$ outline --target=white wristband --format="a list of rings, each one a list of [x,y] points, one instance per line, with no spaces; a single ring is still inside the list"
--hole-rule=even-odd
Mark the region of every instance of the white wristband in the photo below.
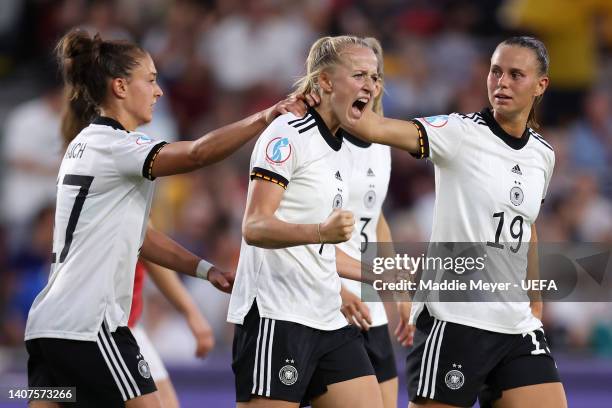
[[[196,269],[196,277],[206,280],[208,280],[208,275],[209,271],[214,265],[210,264],[210,263],[203,259],[198,263],[198,265]]]

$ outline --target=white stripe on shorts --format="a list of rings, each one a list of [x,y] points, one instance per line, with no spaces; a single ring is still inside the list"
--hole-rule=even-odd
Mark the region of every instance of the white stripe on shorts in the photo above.
[[[254,363],[253,378],[253,387],[251,393],[251,394],[255,394],[256,392],[257,387],[258,367],[259,355],[260,341],[262,329],[262,318],[260,318],[258,330],[258,333],[256,345],[256,351]]]
[[[273,342],[274,338],[275,320],[271,320],[271,325],[270,338],[268,348],[268,358],[267,362],[268,366],[267,377],[266,396],[268,397],[270,396],[271,384],[271,368],[272,364],[271,362]]]
[[[105,361],[113,378],[115,381],[118,388],[122,396],[124,402],[128,400],[126,393],[122,384],[115,371],[114,367],[109,360],[109,359],[102,343],[101,333],[98,333],[98,338],[96,342]],[[128,389],[129,391],[129,386]]]
[[[438,367],[439,358],[441,346],[443,339],[444,332],[447,322],[443,320],[441,327],[436,350],[435,355],[435,359],[433,367],[432,384],[431,386],[430,399],[433,399],[435,395],[436,380]]]
[[[135,397],[134,393],[116,357],[112,350],[107,338],[105,330],[103,328],[98,334],[98,343],[102,353],[114,378],[118,379],[120,390],[125,390],[126,394],[122,391],[122,396],[124,396],[125,400],[131,399]]]
[[[427,338],[423,354],[421,358],[421,366],[419,378],[419,384],[417,390],[417,396],[427,397],[429,389],[430,373],[434,349],[436,348],[436,342],[440,327],[443,323],[434,317],[434,322],[431,330]]]
[[[126,374],[127,377],[133,386],[137,397],[142,395],[142,394],[137,384],[127,366],[122,356],[119,351],[115,341],[107,327],[105,326],[106,333],[109,339],[110,343],[117,355],[118,360]]]
[[[264,326],[263,330],[264,334],[261,345],[260,361],[259,376],[260,374],[259,381],[259,388],[257,394],[263,396],[264,386],[264,378],[266,371],[266,348],[265,348],[268,337],[269,329],[269,319],[264,318]]]

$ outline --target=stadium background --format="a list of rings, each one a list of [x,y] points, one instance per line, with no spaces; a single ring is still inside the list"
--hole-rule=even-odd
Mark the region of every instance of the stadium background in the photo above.
[[[547,44],[551,58],[551,85],[544,99],[541,134],[556,148],[556,166],[546,203],[537,222],[541,242],[612,242],[612,52],[612,2],[604,0],[520,0],[440,1],[414,0],[203,1],[137,0],[96,1],[4,0],[0,3],[0,141],[2,205],[0,224],[0,406],[23,406],[6,400],[7,387],[24,386],[26,357],[22,339],[29,303],[46,282],[49,262],[56,172],[63,153],[58,130],[62,93],[49,55],[60,35],[76,25],[102,34],[103,38],[129,38],[144,46],[155,59],[164,96],[156,107],[155,120],[146,130],[154,136],[174,140],[191,139],[274,103],[290,90],[292,82],[303,72],[305,56],[312,41],[319,36],[346,33],[380,38],[385,49],[386,79],[385,111],[388,116],[403,118],[452,112],[472,113],[487,105],[485,81],[491,52],[499,41],[514,33],[534,33]],[[241,223],[248,179],[249,144],[223,163],[191,174],[159,180],[153,215],[156,224],[189,249],[226,268],[235,268],[239,252]],[[146,287],[144,325],[169,368],[184,407],[233,405],[233,379],[230,369],[232,327],[224,322],[228,298],[203,281],[186,278],[185,283],[214,328],[218,346],[205,361],[194,359],[193,339],[184,321],[149,283]],[[545,306],[545,326],[562,374],[571,407],[608,407],[612,398],[612,308],[606,303],[558,303]],[[430,232],[434,187],[432,166],[394,150],[392,176],[385,211],[396,242],[426,241]],[[397,347],[398,369],[403,372],[405,351]],[[400,406],[405,406],[406,392],[400,386]]]

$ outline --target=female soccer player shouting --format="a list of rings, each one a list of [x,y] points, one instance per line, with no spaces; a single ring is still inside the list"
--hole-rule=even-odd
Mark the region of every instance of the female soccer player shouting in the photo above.
[[[303,118],[289,114],[280,116],[262,134],[253,150],[247,205],[243,223],[244,240],[227,319],[236,324],[233,351],[233,368],[236,380],[236,397],[239,407],[298,407],[301,401],[310,401],[313,407],[345,407],[382,408],[379,387],[358,329],[349,325],[341,312],[340,279],[336,267],[335,244],[349,239],[354,229],[353,215],[344,209],[349,195],[348,186],[352,168],[350,148],[339,133],[340,117],[348,115],[357,120],[374,94],[377,77],[377,58],[367,43],[355,36],[323,37],[312,45],[307,61],[307,75],[299,81],[297,94],[307,95],[314,91],[320,95],[320,104]]]

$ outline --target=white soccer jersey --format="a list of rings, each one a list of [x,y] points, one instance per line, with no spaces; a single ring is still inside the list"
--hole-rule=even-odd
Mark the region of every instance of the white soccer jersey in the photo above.
[[[387,193],[391,168],[391,160],[390,147],[383,145],[366,143],[350,135],[345,133],[343,138],[351,143],[352,161],[353,165],[352,176],[349,182],[349,199],[346,209],[353,212],[355,219],[356,227],[350,240],[338,245],[338,248],[354,259],[361,261],[361,255],[371,243],[377,243],[377,227],[384,201]],[[380,326],[388,323],[384,305],[381,300],[373,302],[365,302],[370,310],[372,321],[372,326]],[[357,295],[361,296],[362,283],[353,280],[342,279],[342,284],[349,290]],[[377,296],[373,288],[368,297]]]
[[[331,134],[323,121],[313,108],[304,118],[297,118],[290,113],[279,117],[265,130],[256,143],[251,160],[251,179],[257,178],[276,183],[286,189],[275,215],[284,222],[299,224],[314,224],[322,222],[329,216],[333,208],[345,208],[348,197],[347,183],[350,178],[351,156],[346,143]],[[317,244],[297,246],[279,249],[265,249],[248,245],[243,240],[237,272],[229,306],[228,321],[241,325],[255,298],[261,317],[294,322],[321,330],[336,330],[348,323],[341,313],[340,280],[336,267],[335,246],[331,244]]]
[[[53,243],[53,262],[48,283],[35,300],[30,310],[25,333],[25,340],[43,337],[96,341],[103,319],[112,332],[119,326],[126,326],[131,306],[136,260],[145,235],[154,186],[150,172],[153,160],[165,142],[155,141],[142,133],[125,131],[121,124],[112,119],[100,117],[78,134],[67,148],[59,171]]]
[[[535,222],[553,172],[555,156],[552,148],[541,136],[528,127],[520,139],[512,137],[501,128],[488,108],[480,112],[467,115],[454,114],[422,118],[414,121],[420,132],[421,150],[419,156],[428,158],[434,163],[436,194],[431,242],[457,242],[488,243],[486,247],[489,258],[496,257],[505,260],[517,276],[526,276],[527,264],[526,251],[509,261],[508,256],[496,255],[496,251],[507,250],[509,245],[513,248],[527,248],[531,237],[531,226]],[[430,313],[438,319],[503,333],[521,333],[541,327],[541,322],[532,315],[528,301],[522,302],[426,302]],[[412,310],[412,320],[422,308],[422,304],[415,304]]]

